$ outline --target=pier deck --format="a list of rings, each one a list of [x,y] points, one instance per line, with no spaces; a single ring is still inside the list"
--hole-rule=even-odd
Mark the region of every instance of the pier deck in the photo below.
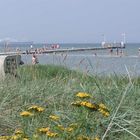
[[[85,51],[100,50],[115,49],[123,49],[126,47],[122,47],[118,46],[120,47],[114,46],[116,47],[99,47],[85,48],[73,48],[59,49],[50,49],[43,51],[40,53],[39,54],[54,53],[68,52],[72,52]],[[33,54],[37,52],[35,51],[27,51],[29,52],[25,51],[18,51],[16,52],[1,52],[0,55],[7,55],[22,54]]]

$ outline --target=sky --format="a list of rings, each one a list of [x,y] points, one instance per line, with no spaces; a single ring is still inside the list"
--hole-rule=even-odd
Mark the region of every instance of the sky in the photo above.
[[[122,40],[122,33],[125,33],[127,42],[140,42],[140,0],[0,0],[0,39],[4,39],[9,38],[13,40],[24,41],[44,42],[49,43],[95,43],[103,41],[103,33],[106,38],[106,41],[118,41],[118,42]]]

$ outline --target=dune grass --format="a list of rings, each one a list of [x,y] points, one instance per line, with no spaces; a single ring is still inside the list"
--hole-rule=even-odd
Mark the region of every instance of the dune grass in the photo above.
[[[29,66],[22,66],[18,71],[18,75],[16,78],[7,76],[5,80],[0,82],[0,136],[1,134],[0,140],[5,137],[1,136],[10,136],[6,139],[13,139],[14,136],[18,136],[14,139],[31,139],[44,140],[48,139],[73,140],[96,140],[100,139],[111,140],[133,140],[140,139],[140,78],[134,78],[130,80],[127,76],[119,76],[115,75],[109,76],[100,76],[95,75],[90,76],[85,74],[70,70],[66,68],[57,66],[47,65],[41,65]],[[90,108],[84,105],[71,105],[78,102],[75,101],[84,102],[82,101],[91,103],[96,106],[96,109]],[[105,105],[109,114],[109,116],[106,116],[98,110],[101,103]],[[87,93],[91,97],[85,98],[76,97],[76,94],[80,92]],[[30,111],[33,115],[26,116],[22,116],[20,113],[26,111]],[[46,129],[45,134],[39,128],[49,128],[49,133]],[[17,130],[21,130],[23,134],[17,134]],[[30,110],[29,108],[34,105],[38,106],[36,107]],[[39,107],[44,110],[39,110],[35,109]],[[55,118],[51,118],[52,114]]]

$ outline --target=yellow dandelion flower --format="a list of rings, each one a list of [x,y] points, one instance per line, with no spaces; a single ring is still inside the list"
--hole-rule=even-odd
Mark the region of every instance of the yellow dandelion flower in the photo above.
[[[40,112],[43,112],[44,110],[44,108],[42,107],[36,106],[38,105],[34,105],[30,107],[29,106],[28,110],[32,110]]]
[[[15,132],[15,135],[22,135],[23,133],[23,131],[19,129],[18,128]]]
[[[89,108],[96,108],[96,106],[91,103],[87,102],[85,106]]]
[[[11,135],[11,140],[17,140],[21,138],[21,135],[13,135],[12,137]]]
[[[110,115],[109,112],[103,109],[99,108],[99,110],[98,108],[99,112],[103,114],[103,116],[108,117]]]
[[[20,116],[28,117],[29,116],[33,116],[33,113],[26,111],[24,111],[20,113]]]
[[[69,127],[64,129],[68,132],[72,132],[74,129],[71,127]]]
[[[0,140],[10,140],[12,138],[9,136],[0,136]]]
[[[87,93],[84,92],[80,92],[76,94],[76,96],[82,98],[90,97],[92,96]]]
[[[58,125],[57,127],[62,130],[64,131],[65,129],[62,125]]]
[[[29,106],[28,110],[35,110],[39,107],[36,105],[34,105],[30,107]]]
[[[71,105],[78,106],[78,107],[81,106],[81,102],[79,101],[75,101],[77,102],[72,102]]]
[[[86,101],[82,101],[80,104],[80,105],[85,106],[87,102]]]
[[[106,109],[108,108],[103,104],[101,104],[103,103],[99,104],[99,108]]]
[[[54,115],[50,115],[49,118],[55,121],[58,121],[60,118],[58,116]]]
[[[54,137],[58,136],[58,133],[56,133],[48,131],[47,134],[48,137]]]
[[[108,117],[110,115],[109,112],[105,112],[102,114],[106,117]]]
[[[37,110],[39,112],[43,112],[44,110],[44,108],[42,107],[38,107]]]
[[[99,112],[103,113],[105,111],[101,108],[97,109],[99,110]]]
[[[96,105],[92,103],[84,101],[80,103],[82,104],[80,105],[87,107],[91,109],[97,109]]]
[[[86,136],[85,136],[81,135],[83,136],[79,136],[78,135],[77,140],[90,140],[90,138]]]
[[[38,129],[39,132],[44,133],[46,133],[51,129],[48,127],[44,128],[42,128]]]

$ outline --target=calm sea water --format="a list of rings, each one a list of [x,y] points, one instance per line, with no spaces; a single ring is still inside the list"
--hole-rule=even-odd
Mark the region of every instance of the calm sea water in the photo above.
[[[140,76],[140,58],[138,50],[140,48],[140,44],[127,44],[125,49],[123,51],[124,55],[120,57],[121,56],[116,56],[116,51],[115,49],[112,55],[108,51],[110,50],[97,51],[93,51],[75,52],[54,54],[39,54],[38,57],[40,63],[43,64],[49,64],[62,65],[67,67],[71,69],[75,69],[86,73],[93,74],[104,75],[109,75],[114,73],[124,75],[136,76]],[[99,47],[102,45],[98,44],[60,44],[61,49],[62,48],[74,48]],[[10,46],[12,50],[15,50],[18,46],[21,50],[25,50],[30,48],[30,45],[25,44],[22,44],[18,45],[12,45]],[[22,58],[26,65],[27,64],[31,64],[31,55],[23,55]],[[34,44],[33,47],[36,48],[40,48],[44,46],[44,44]],[[1,46],[1,51],[3,51],[5,47]]]

